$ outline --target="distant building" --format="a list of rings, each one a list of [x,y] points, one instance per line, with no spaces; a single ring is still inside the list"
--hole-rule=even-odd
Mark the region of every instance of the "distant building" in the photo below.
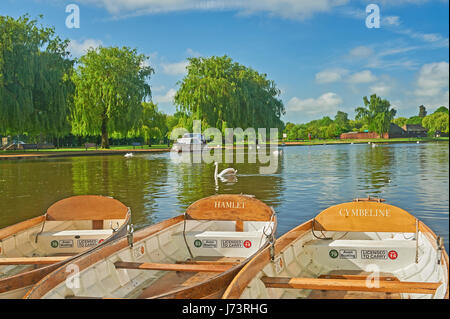
[[[390,126],[388,136],[389,134],[388,138],[396,138],[405,137],[406,135],[406,131],[397,125],[393,123],[391,123]]]
[[[403,130],[405,131],[406,135],[406,137],[427,137],[427,134],[428,130],[420,125],[418,124],[407,124],[403,126]]]
[[[340,139],[367,139],[380,138],[380,134],[373,132],[346,132],[348,133],[343,133],[340,135]],[[395,138],[402,137],[406,136],[406,132],[400,127],[393,123],[391,123],[389,128],[389,132],[383,134],[383,138],[387,139],[391,138]]]

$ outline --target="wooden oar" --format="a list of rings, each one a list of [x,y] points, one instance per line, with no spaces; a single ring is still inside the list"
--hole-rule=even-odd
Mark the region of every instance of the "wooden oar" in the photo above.
[[[0,265],[19,265],[38,264],[36,265],[52,264],[60,262],[65,260],[71,256],[64,256],[62,257],[29,257],[7,258],[0,258]]]
[[[267,288],[286,288],[303,289],[326,290],[362,291],[378,292],[401,293],[435,294],[436,290],[442,283],[418,282],[385,281],[382,280],[378,282],[378,287],[368,287],[366,280],[340,279],[303,278],[271,277],[265,277],[260,278]]]

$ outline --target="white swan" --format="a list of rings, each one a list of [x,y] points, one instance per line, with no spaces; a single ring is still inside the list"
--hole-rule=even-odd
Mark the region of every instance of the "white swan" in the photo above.
[[[227,168],[223,170],[219,173],[218,172],[218,163],[216,162],[214,162],[215,168],[214,176],[217,180],[217,177],[221,178],[227,175],[236,175],[237,172],[238,171],[233,168]]]
[[[377,147],[379,145],[372,143],[372,148]]]
[[[283,154],[283,150],[276,150],[271,153],[274,155],[282,155]]]
[[[134,154],[132,153],[126,153],[124,156],[124,157],[129,158],[134,156]]]

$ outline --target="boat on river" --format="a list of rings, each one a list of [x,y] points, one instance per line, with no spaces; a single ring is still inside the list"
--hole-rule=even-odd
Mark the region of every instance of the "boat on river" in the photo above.
[[[130,218],[130,209],[118,200],[110,197],[91,195],[81,195],[60,200],[48,208],[45,214],[2,229],[0,229],[0,298],[22,298],[29,289],[41,279],[64,264],[85,253],[96,248],[109,241],[126,234],[126,227]]]
[[[359,199],[327,208],[314,218],[296,227],[279,238],[274,245],[263,250],[246,265],[233,280],[223,295],[223,299],[246,298],[254,299],[263,298],[303,298],[320,299],[331,298],[335,299],[354,298],[358,299],[373,298],[433,298],[440,299],[449,297],[448,284],[449,260],[441,239],[425,224],[401,208],[384,203],[382,199],[369,198]]]
[[[176,153],[185,152],[200,152],[209,150],[209,147],[203,134],[197,133],[185,133],[182,138],[177,139],[177,140],[174,144],[171,149],[172,152],[178,152]]]
[[[203,198],[191,204],[183,214],[147,227],[136,232],[130,232],[127,237],[110,243],[61,267],[37,283],[24,298],[88,299],[93,298],[185,298],[189,299],[206,298],[220,298],[231,280],[248,261],[271,242],[276,229],[276,217],[273,209],[250,195],[223,194]],[[71,269],[79,270],[76,275],[71,275]],[[76,278],[77,284],[66,285],[66,282],[73,282]]]

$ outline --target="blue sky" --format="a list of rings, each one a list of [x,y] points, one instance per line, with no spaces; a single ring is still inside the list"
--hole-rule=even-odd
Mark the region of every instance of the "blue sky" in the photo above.
[[[1,0],[0,14],[17,17],[28,12],[33,18],[42,13],[44,17],[43,24],[54,26],[60,36],[71,40],[71,50],[74,56],[80,56],[89,46],[130,46],[150,57],[149,62],[156,72],[150,80],[154,100],[165,113],[176,111],[171,99],[178,88],[177,82],[185,75],[186,58],[194,56],[228,55],[238,62],[268,75],[282,91],[281,97],[287,110],[283,121],[302,123],[327,115],[333,118],[338,110],[346,111],[352,119],[355,108],[362,105],[362,97],[374,93],[389,100],[399,116],[409,117],[418,114],[418,106],[424,103],[429,113],[440,106],[449,104],[449,9],[448,0],[268,0],[126,0],[88,0],[70,1],[48,0]],[[66,28],[66,6],[73,3],[80,7],[80,28]],[[380,28],[366,28],[366,6],[372,3],[380,7]]]

